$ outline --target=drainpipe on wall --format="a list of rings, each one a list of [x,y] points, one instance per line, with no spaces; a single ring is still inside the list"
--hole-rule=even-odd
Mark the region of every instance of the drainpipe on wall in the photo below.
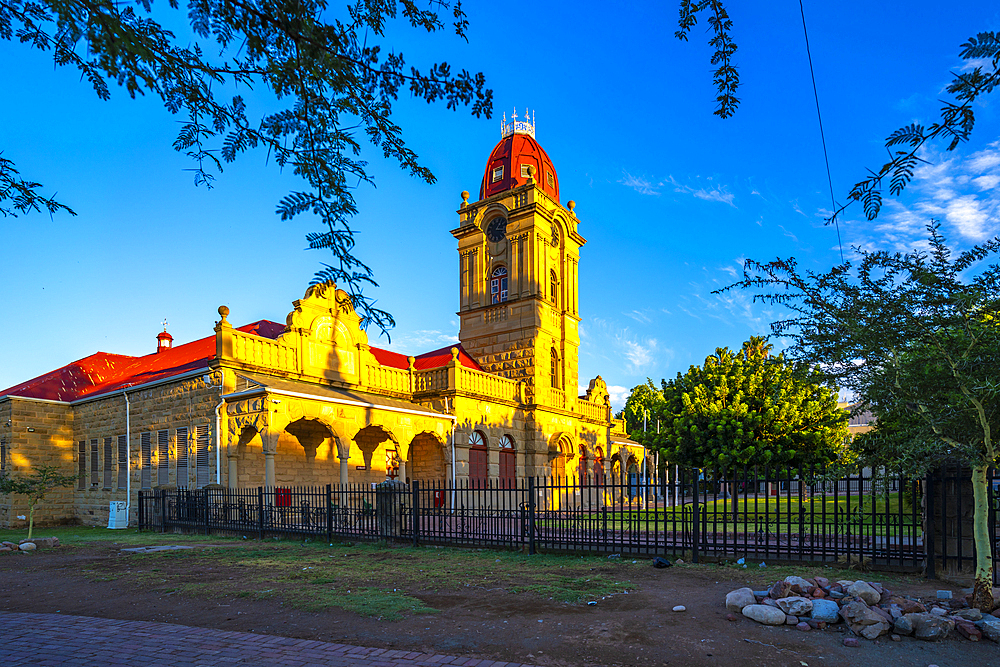
[[[219,404],[215,408],[216,451],[217,453],[216,460],[216,484],[221,485],[221,419],[220,410],[225,403],[225,399],[221,399]],[[220,382],[220,392],[223,390]]]
[[[456,491],[456,459],[455,432],[456,420],[453,416],[452,421],[453,426],[450,432],[452,460],[452,495],[451,502],[452,512],[454,513],[455,509]],[[446,413],[450,413],[450,402],[448,397],[445,397],[446,405]]]
[[[130,404],[127,392],[123,391],[123,395],[126,403],[126,466],[127,470],[126,481],[126,490],[127,494],[126,501],[126,527],[130,524],[131,482],[131,455],[130,446],[131,442],[130,437]]]

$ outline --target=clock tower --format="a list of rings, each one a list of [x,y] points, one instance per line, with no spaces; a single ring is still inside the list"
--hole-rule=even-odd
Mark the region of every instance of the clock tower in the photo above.
[[[452,231],[459,244],[460,342],[487,372],[526,382],[528,403],[560,410],[571,410],[578,393],[578,278],[579,250],[586,240],[577,233],[578,224],[572,200],[565,207],[560,204],[558,178],[554,165],[535,138],[534,117],[519,120],[515,113],[509,123],[504,116],[501,126],[502,137],[488,159],[477,201],[469,201],[469,192],[463,192],[458,227]]]

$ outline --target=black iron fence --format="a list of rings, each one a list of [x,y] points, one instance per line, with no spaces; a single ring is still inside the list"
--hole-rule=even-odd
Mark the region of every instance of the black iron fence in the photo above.
[[[972,484],[965,471],[952,469],[918,480],[866,471],[835,479],[816,469],[769,471],[704,471],[675,469],[658,481],[630,477],[617,480],[534,478],[516,482],[404,483],[329,485],[325,487],[215,488],[141,491],[139,497],[140,529],[201,531],[261,538],[273,535],[316,535],[328,540],[339,538],[404,541],[419,544],[463,545],[583,553],[616,553],[648,556],[685,554],[694,561],[704,558],[860,563],[872,567],[925,568],[932,575],[939,566],[952,570],[967,568],[976,560],[971,529]],[[1000,555],[997,540],[1000,475],[990,471],[988,497],[995,573]]]

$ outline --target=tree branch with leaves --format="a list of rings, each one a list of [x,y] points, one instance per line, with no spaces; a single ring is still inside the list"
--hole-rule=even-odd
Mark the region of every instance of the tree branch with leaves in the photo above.
[[[13,477],[6,475],[0,476],[0,494],[17,494],[26,496],[29,508],[29,520],[28,539],[32,539],[35,508],[50,490],[73,485],[80,478],[76,475],[64,475],[55,466],[41,466],[30,475],[19,477]]]
[[[319,229],[307,235],[308,248],[329,251],[333,258],[314,275],[313,284],[335,282],[349,294],[364,326],[374,325],[385,332],[395,324],[390,314],[376,307],[364,288],[377,286],[370,268],[354,254],[354,230],[349,221],[357,212],[353,191],[357,184],[373,182],[361,151],[365,140],[412,175],[430,184],[436,179],[404,141],[402,129],[392,121],[393,106],[402,90],[429,103],[443,102],[447,110],[467,106],[475,117],[492,115],[492,95],[483,76],[440,62],[423,71],[407,64],[403,56],[383,43],[389,22],[399,19],[420,32],[434,33],[450,26],[460,39],[467,39],[468,22],[460,0],[435,0],[422,9],[414,0],[360,0],[337,12],[326,0],[188,0],[187,21],[197,40],[183,43],[154,17],[152,0],[128,4],[107,0],[0,0],[0,38],[52,53],[56,65],[76,67],[101,99],[108,100],[115,82],[131,96],[157,95],[171,113],[187,115],[172,146],[192,159],[195,184],[210,187],[225,165],[254,149],[263,148],[280,169],[288,168],[305,183],[281,199],[276,210],[283,221],[308,213],[317,217]],[[53,198],[42,196],[39,183],[20,178],[10,158],[0,160],[0,215],[70,209]],[[242,86],[268,90],[283,108],[254,116],[236,89]],[[162,12],[180,9],[177,0],[170,0]]]

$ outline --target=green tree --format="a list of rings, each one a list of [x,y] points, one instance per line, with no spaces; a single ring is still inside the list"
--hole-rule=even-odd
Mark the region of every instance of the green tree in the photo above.
[[[29,520],[28,539],[33,537],[33,522],[36,505],[43,500],[44,496],[51,490],[62,487],[70,486],[77,481],[78,475],[63,475],[55,466],[43,466],[35,470],[30,476],[20,477],[0,476],[0,494],[18,494],[27,496],[29,508]]]
[[[949,460],[971,466],[974,495],[973,533],[976,547],[974,604],[984,610],[992,610],[992,549],[988,527],[987,470],[998,463],[1000,455],[995,439],[1000,429],[1000,268],[996,260],[1000,237],[953,256],[935,221],[929,225],[929,251],[902,253],[856,251],[860,260],[855,268],[848,262],[825,273],[800,272],[793,259],[746,263],[743,281],[724,289],[737,288],[756,291],[754,299],[788,307],[792,316],[771,325],[775,334],[793,337],[792,357],[807,363],[820,364],[827,379],[852,390],[859,399],[871,405],[882,424],[858,443],[867,457],[907,467],[915,474]]]
[[[309,248],[329,250],[334,258],[314,276],[314,283],[333,281],[349,293],[365,325],[374,324],[384,331],[394,325],[391,315],[375,307],[373,299],[362,294],[366,286],[375,286],[371,270],[353,254],[354,236],[350,221],[356,210],[352,187],[372,180],[360,152],[365,139],[411,174],[431,184],[436,179],[404,141],[401,128],[392,121],[392,107],[401,89],[426,102],[444,102],[449,110],[468,105],[475,116],[491,117],[492,95],[481,73],[473,75],[441,61],[424,71],[407,66],[403,56],[383,44],[387,25],[398,18],[415,29],[431,33],[450,27],[464,40],[468,26],[461,0],[435,0],[424,9],[414,0],[358,0],[337,10],[326,0],[188,0],[186,9],[193,40],[164,28],[158,20],[177,21],[178,1],[172,0],[154,16],[152,0],[122,3],[109,0],[0,0],[0,39],[16,39],[28,47],[52,52],[55,65],[76,67],[101,99],[109,99],[113,82],[133,96],[146,93],[159,97],[170,112],[185,115],[173,147],[195,161],[194,183],[210,186],[217,172],[244,153],[260,147],[282,169],[289,169],[305,183],[278,202],[277,211],[283,221],[306,212],[317,215],[320,230],[307,235]],[[41,184],[20,176],[10,156],[0,157],[0,216],[36,211],[74,211],[40,192]],[[280,108],[255,117],[236,90],[241,86],[269,90]]]
[[[649,435],[657,449],[672,463],[690,467],[734,470],[756,466],[796,466],[800,464],[825,464],[837,460],[847,437],[847,414],[837,406],[836,392],[826,385],[818,370],[794,364],[781,355],[771,355],[772,346],[762,337],[753,337],[736,352],[721,347],[700,366],[691,366],[686,373],[663,383],[660,433]]]
[[[642,438],[640,434],[652,427],[654,431],[656,415],[663,400],[662,390],[657,389],[650,378],[647,378],[647,382],[634,387],[627,398],[620,418],[625,419],[626,431],[634,438]],[[649,426],[651,417],[653,426]]]

